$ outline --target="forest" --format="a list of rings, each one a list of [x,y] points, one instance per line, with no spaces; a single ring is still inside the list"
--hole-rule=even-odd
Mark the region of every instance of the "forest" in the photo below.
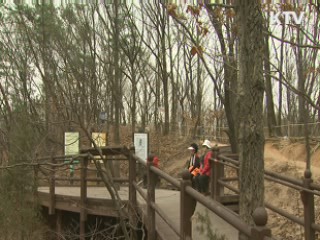
[[[280,4],[256,0],[195,1],[189,4],[180,4],[176,1],[153,0],[147,1],[119,1],[69,4],[43,0],[30,3],[0,3],[0,163],[1,193],[0,209],[6,209],[0,221],[6,239],[16,239],[20,236],[27,236],[19,239],[35,239],[39,222],[28,220],[38,218],[37,212],[25,206],[24,195],[33,189],[32,163],[39,156],[63,153],[63,132],[82,130],[85,139],[91,131],[107,131],[113,144],[121,144],[121,127],[126,126],[133,132],[155,129],[162,135],[175,134],[179,131],[194,136],[204,131],[218,138],[222,132],[227,136],[233,152],[238,152],[241,165],[240,175],[243,179],[243,203],[249,199],[254,203],[250,206],[242,205],[240,214],[248,223],[252,221],[248,213],[260,205],[263,200],[263,186],[261,175],[264,161],[254,161],[263,157],[264,137],[283,137],[288,135],[289,124],[295,124],[290,133],[304,138],[308,142],[311,134],[319,134],[320,111],[319,48],[320,4],[314,2],[299,4],[299,1],[286,1]],[[255,174],[245,181],[247,173],[254,169]],[[23,228],[12,228],[18,220]],[[27,169],[13,166],[26,163]],[[13,211],[18,207],[21,211]]]

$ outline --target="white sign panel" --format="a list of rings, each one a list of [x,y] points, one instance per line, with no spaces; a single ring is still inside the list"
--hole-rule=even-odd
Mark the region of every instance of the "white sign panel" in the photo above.
[[[79,154],[79,132],[65,132],[65,155],[72,155]]]
[[[79,132],[65,132],[65,155],[74,155],[79,154]],[[73,177],[74,171],[74,165],[72,164],[70,164],[69,169],[70,167],[70,172],[72,175]],[[78,160],[74,160],[73,163],[76,164],[80,162]],[[68,162],[69,162],[69,160],[65,161]]]
[[[140,158],[145,161],[147,161],[148,153],[148,134],[146,133],[134,133],[134,140],[135,154]]]

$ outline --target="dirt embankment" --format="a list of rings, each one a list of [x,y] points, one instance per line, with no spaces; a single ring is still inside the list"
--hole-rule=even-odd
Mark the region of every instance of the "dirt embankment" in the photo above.
[[[300,143],[288,144],[283,145],[277,144],[267,143],[265,147],[265,169],[298,179],[302,179],[306,168],[307,155],[305,145]],[[282,209],[291,214],[301,218],[303,217],[303,205],[301,199],[300,192],[298,191],[273,182],[266,181],[265,190],[265,200],[270,204]],[[290,239],[295,240],[304,239],[303,236],[304,231],[302,227],[294,223],[279,215],[269,211],[269,225],[272,229],[273,235],[277,236],[280,239]],[[320,184],[320,149],[319,145],[311,146],[311,166],[312,178],[316,184]],[[316,222],[319,222],[320,218],[320,214],[317,208],[320,203],[320,199],[316,195],[315,199],[316,213]],[[318,235],[315,239],[320,239]]]

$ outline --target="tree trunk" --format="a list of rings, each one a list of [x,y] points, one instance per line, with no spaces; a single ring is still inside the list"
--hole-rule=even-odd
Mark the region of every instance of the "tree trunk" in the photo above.
[[[166,12],[165,7],[162,3],[160,7],[162,12],[162,13],[159,17],[161,20],[161,24],[160,22],[161,28],[161,46],[162,66],[162,70],[161,75],[162,79],[163,91],[164,111],[164,129],[163,134],[165,135],[169,134],[169,97],[168,80],[167,66],[166,45]]]
[[[122,100],[120,79],[121,73],[120,65],[119,60],[120,62],[119,52],[120,48],[119,47],[119,39],[120,31],[119,20],[120,22],[119,15],[119,0],[115,0],[114,5],[114,11],[115,15],[114,20],[114,30],[113,43],[114,49],[113,47],[114,55],[114,75],[113,82],[114,90],[113,88],[115,98],[114,100],[115,106],[114,104],[115,110],[114,108],[115,114],[114,139],[115,144],[120,144],[120,124],[121,118],[120,114],[121,110],[121,102]]]
[[[282,85],[283,73],[284,49],[284,42],[281,42],[280,50],[280,54],[279,71],[279,90],[278,107],[279,107],[278,114],[278,125],[281,126],[282,124],[282,103],[283,87]],[[285,25],[282,26],[282,31],[281,35],[282,39],[284,39],[285,33]],[[281,135],[282,135],[281,131],[281,127],[279,127],[280,136]]]
[[[136,124],[136,108],[137,110],[136,104],[136,100],[137,86],[136,75],[134,67],[134,63],[133,61],[129,64],[131,65],[131,69],[132,85],[132,101],[131,116],[132,134],[135,132]]]
[[[298,89],[301,93],[305,93],[305,86],[304,67],[302,53],[302,49],[298,46],[297,45],[296,60],[297,69],[298,81]],[[303,98],[303,96],[299,95],[298,98],[299,113],[298,120],[299,118],[299,123],[303,123],[304,121],[304,111],[305,105],[304,107],[305,102]],[[301,33],[299,29],[297,29],[297,40],[299,45],[302,44],[302,38]],[[299,128],[299,136],[303,134],[303,127],[302,124]]]
[[[269,137],[273,137],[276,133],[276,135],[280,135],[278,127],[277,129],[273,128],[276,126],[276,116],[274,110],[274,106],[272,88],[270,65],[269,58],[270,60],[269,41],[269,37],[265,35],[264,54],[264,61],[265,77],[266,85],[265,83],[266,89],[266,94],[267,120],[269,135]]]
[[[169,79],[170,77],[171,87],[172,88],[171,95],[171,127],[170,132],[172,133],[176,131],[177,127],[177,108],[178,104],[177,99],[177,85],[175,81],[174,72],[174,65],[173,54],[173,50],[171,46],[171,35],[169,34],[167,36],[169,48],[169,56],[170,72]],[[167,20],[168,24],[167,25],[167,29],[168,33],[170,33],[170,19],[168,13],[167,16]],[[180,48],[178,48],[176,53],[179,58],[180,55]],[[179,61],[177,61],[178,66],[177,69],[179,69]]]
[[[237,136],[238,122],[234,119],[237,119],[237,111],[236,100],[237,84],[236,79],[237,73],[235,56],[234,55],[234,46],[233,41],[230,37],[229,33],[228,38],[229,43],[227,48],[224,35],[223,34],[222,24],[219,20],[218,16],[216,16],[215,11],[207,5],[207,10],[210,17],[211,22],[217,34],[219,41],[223,57],[224,79],[224,99],[220,99],[224,105],[227,120],[229,129],[228,130],[228,135],[232,151],[233,153],[237,152],[238,146],[237,140]],[[229,26],[231,29],[231,24]]]
[[[238,139],[239,145],[240,176],[239,180],[240,200],[240,217],[248,224],[253,224],[252,213],[258,207],[263,206],[264,202],[264,159],[263,161],[264,149],[263,118],[263,96],[264,92],[263,69],[263,49],[264,45],[263,28],[263,18],[260,5],[259,0],[239,0],[236,7],[239,30],[239,62],[238,93],[239,99],[238,103],[239,111],[239,135]],[[241,239],[247,239],[241,235]]]

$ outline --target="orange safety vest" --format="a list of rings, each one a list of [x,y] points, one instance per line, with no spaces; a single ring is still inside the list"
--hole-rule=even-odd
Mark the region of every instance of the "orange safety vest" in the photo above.
[[[196,176],[200,173],[200,169],[198,168],[194,168],[192,172],[190,173],[194,176]],[[190,168],[189,166],[189,172],[193,167],[192,165]]]

